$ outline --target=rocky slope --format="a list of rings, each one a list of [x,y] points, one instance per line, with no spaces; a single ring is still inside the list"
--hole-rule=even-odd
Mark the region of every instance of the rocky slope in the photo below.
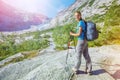
[[[82,15],[84,19],[92,16],[97,15],[95,14],[100,15],[105,14],[107,10],[106,11],[106,7],[110,8],[109,7],[112,3],[113,1],[117,1],[118,4],[120,4],[120,0],[76,0],[76,2],[66,9],[65,9],[60,12],[59,12],[57,16],[51,20],[50,25],[50,27],[55,27],[57,25],[62,25],[68,23],[73,22],[74,18],[74,13],[77,9],[78,10],[82,12]]]
[[[50,42],[50,46],[48,48],[44,49],[43,50],[36,53],[37,55],[37,56],[27,59],[23,59],[23,61],[15,62],[13,61],[16,60],[20,60],[18,59],[23,58],[27,55],[30,54],[29,52],[25,53],[22,52],[7,58],[1,61],[0,62],[0,80],[118,80],[120,79],[119,76],[120,65],[119,61],[120,55],[120,46],[118,45],[113,45],[98,47],[93,48],[89,48],[89,52],[92,60],[93,70],[93,75],[91,76],[89,76],[84,73],[85,67],[85,61],[82,57],[82,64],[80,68],[81,71],[80,71],[79,75],[75,76],[76,75],[72,76],[72,72],[71,69],[74,64],[76,60],[76,54],[74,49],[70,49],[69,52],[69,56],[67,60],[67,64],[66,65],[66,60],[67,50],[62,51],[58,51],[54,50],[55,46],[55,45],[52,38],[49,38]],[[51,35],[51,33],[49,33],[47,34]],[[110,76],[111,75],[113,76]]]
[[[70,49],[69,54],[69,56],[67,60],[67,64],[66,65],[66,60],[67,50],[62,51],[58,51],[54,50],[55,46],[54,42],[53,41],[51,37],[50,40],[50,46],[47,48],[41,51],[37,52],[37,56],[27,59],[23,59],[23,61],[16,62],[12,63],[14,60],[18,60],[21,58],[26,57],[24,56],[30,53],[28,52],[23,54],[22,52],[12,56],[8,58],[1,61],[0,62],[0,80],[118,80],[120,79],[119,76],[120,65],[119,61],[120,55],[120,46],[118,45],[113,45],[98,47],[93,48],[89,48],[89,52],[92,60],[93,70],[93,75],[91,76],[87,75],[84,73],[85,67],[85,61],[82,57],[82,64],[81,66],[79,75],[75,76],[76,75],[72,76],[72,72],[71,69],[74,64],[76,60],[76,54],[74,50],[75,49]],[[47,33],[50,35],[51,35],[51,33]]]
[[[103,65],[105,66],[107,65],[107,69],[110,69],[111,65],[120,64],[118,60],[119,60],[120,54],[120,46],[114,45],[110,45],[112,46],[105,46],[93,48],[89,48],[89,51],[92,59],[93,69],[93,76],[89,76],[85,74],[84,75],[85,61],[86,60],[82,59],[82,64],[80,70],[82,70],[78,76],[73,78],[71,76],[72,72],[71,69],[75,62],[76,57],[75,59],[76,54],[73,48],[72,50],[71,48],[67,62],[67,65],[66,62],[66,57],[67,51],[58,51],[60,52],[52,51],[52,52],[46,49],[46,53],[45,51],[44,54],[38,56],[28,60],[27,59],[20,62],[14,63],[9,64],[2,68],[0,68],[0,80],[69,80],[71,78],[71,80],[94,80],[92,79],[97,80],[119,80],[120,78],[118,77],[114,78],[109,75],[106,71],[99,66]],[[111,75],[119,71],[120,67],[119,65],[117,69]],[[42,51],[38,53],[40,54],[44,52]],[[106,62],[107,59],[107,63]],[[114,64],[113,62],[114,60]],[[118,73],[117,75],[119,75]],[[115,58],[117,59],[114,59]],[[113,64],[110,64],[111,63]]]

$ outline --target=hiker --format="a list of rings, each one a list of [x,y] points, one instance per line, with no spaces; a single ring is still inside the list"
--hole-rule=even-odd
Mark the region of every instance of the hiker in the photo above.
[[[88,44],[86,39],[85,32],[84,31],[87,26],[86,25],[84,21],[85,20],[82,20],[81,12],[80,11],[76,11],[75,14],[76,21],[78,22],[76,29],[76,33],[70,32],[70,35],[73,36],[78,37],[77,46],[76,45],[77,55],[77,61],[74,62],[76,62],[74,67],[72,69],[76,74],[79,70],[81,63],[81,59],[82,53],[86,61],[86,67],[85,72],[90,75],[92,74],[91,70],[92,72],[92,66],[91,59],[88,52]]]

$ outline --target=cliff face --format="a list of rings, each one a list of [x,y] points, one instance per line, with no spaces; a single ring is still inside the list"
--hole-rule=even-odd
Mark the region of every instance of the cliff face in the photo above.
[[[30,25],[38,25],[43,23],[49,20],[50,19],[46,16],[41,14],[29,13],[24,11],[18,10],[15,8],[11,6],[4,2],[5,1],[0,0],[0,31],[8,31],[21,30],[30,28]]]
[[[51,20],[50,24],[53,28],[54,27],[57,25],[64,25],[62,24],[73,22],[74,16],[74,12],[78,10],[81,11],[82,15],[84,19],[95,15],[98,14],[96,15],[101,15],[105,14],[108,9],[105,8],[109,8],[111,5],[113,1],[117,1],[118,4],[120,4],[120,0],[75,0],[77,1],[68,8],[63,10],[64,11],[59,12],[57,16]]]

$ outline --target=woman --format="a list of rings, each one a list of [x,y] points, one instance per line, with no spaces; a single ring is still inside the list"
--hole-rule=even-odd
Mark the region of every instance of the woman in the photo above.
[[[77,28],[76,29],[76,33],[70,32],[70,35],[73,36],[78,37],[77,48],[76,46],[77,54],[77,60],[75,66],[71,69],[76,73],[77,73],[80,67],[81,63],[81,59],[82,53],[86,61],[86,67],[85,72],[91,75],[92,73],[91,74],[92,68],[92,66],[90,57],[88,51],[88,44],[85,36],[85,32],[86,26],[84,21],[82,20],[81,13],[80,11],[76,11],[75,14],[76,21],[78,21]]]

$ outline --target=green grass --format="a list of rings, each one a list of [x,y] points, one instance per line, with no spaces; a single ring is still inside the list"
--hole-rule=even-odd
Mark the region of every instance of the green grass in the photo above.
[[[70,30],[73,30],[73,32],[76,25],[74,24],[78,24],[76,22],[73,24],[67,24],[63,26],[57,26],[53,31],[53,35],[52,33],[53,39],[56,45],[56,49],[58,49],[62,50],[63,48],[63,50],[67,48],[64,47],[64,44],[67,44],[69,40],[69,34]]]
[[[85,18],[85,20],[90,21],[92,20],[93,22],[98,23],[103,22],[104,21],[104,17],[105,15],[94,14],[96,15]]]
[[[104,20],[105,20],[105,26],[113,26],[120,25],[120,5],[116,5],[118,4],[114,2],[112,6],[110,6],[110,8],[106,13]]]
[[[95,1],[96,0],[90,0],[89,5],[89,7],[91,7]]]
[[[13,59],[9,61],[4,63],[5,64],[0,65],[0,69],[1,68],[11,63],[19,62],[24,60],[25,59],[30,59],[37,56],[38,54],[38,50],[34,50],[32,51],[28,51],[20,53],[24,56],[16,57],[18,58],[13,58]]]
[[[102,20],[104,23],[104,27],[100,29],[101,33],[99,34],[99,38],[97,40],[90,42],[89,41],[89,46],[94,46],[92,47],[96,46],[99,46],[113,44],[120,44],[120,35],[117,34],[120,34],[120,17],[119,19],[120,15],[120,5],[118,5],[114,0],[112,4],[109,8],[109,9],[104,16],[104,18],[102,18]],[[97,17],[96,18],[97,20]]]
[[[44,40],[32,40],[24,41],[23,43],[19,44],[16,46],[15,45],[16,49],[15,48],[16,52],[27,51],[33,50],[42,49],[48,46],[49,45],[49,41],[46,39],[42,39]]]
[[[50,36],[48,35],[46,35],[42,37],[39,36],[42,34],[46,34],[44,33],[49,32],[53,30],[51,28],[50,30],[40,31],[42,32],[38,31],[34,32],[28,34],[28,33],[23,34],[19,35],[10,35],[6,36],[1,34],[2,38],[4,41],[5,42],[1,42],[0,49],[0,60],[2,60],[6,58],[19,52],[25,51],[29,51],[34,50],[43,49],[49,46],[49,43],[48,38],[50,38]],[[16,45],[15,42],[16,37],[19,37],[20,35],[20,39],[23,39],[23,43],[22,41],[21,43]],[[34,37],[32,40],[28,40],[26,41],[25,42],[24,37],[30,36],[33,35],[34,35]]]
[[[45,39],[41,40],[33,40],[25,41],[20,44],[16,45],[14,45],[8,42],[2,43],[0,46],[0,60],[2,60],[9,56],[13,55],[19,52],[28,51],[34,50],[43,49],[49,46],[49,41]]]
[[[0,42],[1,43],[0,48],[0,60],[2,60],[6,58],[19,52],[28,51],[36,50],[41,49],[43,49],[49,46],[49,43],[48,38],[50,38],[50,36],[45,33],[50,32],[54,31],[53,30],[53,28],[51,29],[40,31],[31,32],[18,35],[14,34],[6,36],[1,33],[2,38],[4,41],[5,42]],[[21,40],[23,40],[23,42],[19,44],[15,45],[15,41],[17,37],[20,37]],[[31,40],[29,40],[25,41],[24,38],[27,37],[29,36],[33,36],[33,39]],[[46,34],[42,37],[40,37],[41,34]]]
[[[91,21],[92,19],[92,21],[97,23],[104,22],[105,22],[105,26],[109,26],[110,25],[111,26],[120,25],[119,20],[120,22],[120,18],[117,17],[120,17],[120,5],[117,4],[116,0],[114,0],[112,3],[112,5],[107,7],[107,5],[106,7],[104,3],[102,7],[101,5],[99,8],[103,8],[107,9],[107,12],[106,13],[101,15],[97,14],[94,15],[86,18],[87,21]]]

